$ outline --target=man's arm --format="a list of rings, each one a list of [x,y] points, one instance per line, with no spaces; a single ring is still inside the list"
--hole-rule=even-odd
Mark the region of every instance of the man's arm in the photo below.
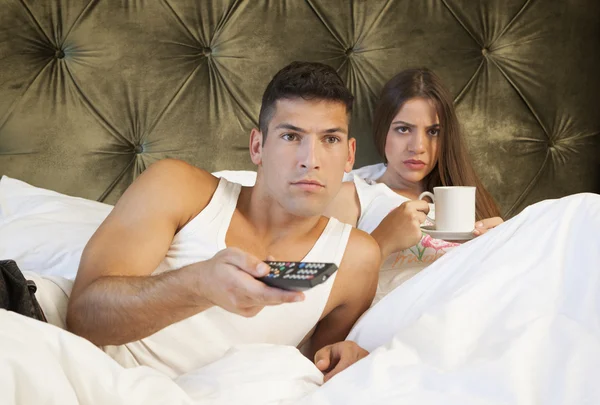
[[[344,340],[357,320],[370,306],[376,292],[381,256],[378,245],[372,237],[363,231],[353,229],[331,293],[330,298],[336,305],[318,324],[313,335],[310,339],[308,349],[306,353],[309,358],[313,359],[316,352],[327,346]]]
[[[85,248],[69,302],[67,314],[67,326],[70,331],[86,338],[97,345],[117,345],[141,339],[171,324],[200,312],[214,305],[245,316],[253,316],[265,305],[294,301],[299,295],[270,288],[255,279],[269,272],[268,266],[256,258],[235,249],[224,250],[209,260],[187,266],[177,271],[151,276],[165,256],[176,233],[209,203],[219,181],[209,174],[181,161],[165,160],[152,165],[128,188],[111,213],[92,237]]]
[[[154,164],[138,177],[122,196],[111,213],[101,225],[85,247],[70,299],[67,314],[67,325],[69,330],[90,340],[99,345],[124,343],[142,335],[147,335],[194,312],[210,306],[196,297],[193,270],[175,274],[165,274],[151,278],[147,277],[156,269],[164,257],[176,232],[198,212],[206,206],[216,187],[217,181],[208,174],[181,161],[163,160]]]

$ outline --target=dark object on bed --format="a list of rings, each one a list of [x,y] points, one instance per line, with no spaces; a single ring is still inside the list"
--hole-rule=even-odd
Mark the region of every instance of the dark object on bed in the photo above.
[[[46,188],[112,204],[149,164],[166,157],[179,158],[210,171],[228,169],[254,169],[247,152],[249,131],[257,122],[262,92],[274,73],[293,60],[321,61],[336,68],[356,98],[350,133],[358,140],[357,167],[379,161],[371,135],[372,108],[384,83],[402,69],[424,66],[437,72],[452,92],[465,133],[467,145],[484,184],[497,200],[505,217],[510,217],[533,202],[585,191],[600,192],[600,115],[597,108],[600,91],[600,3],[596,0],[562,1],[499,0],[367,1],[329,0],[176,0],[132,1],[48,0],[38,1],[0,0],[0,173]]]
[[[46,322],[46,319],[35,297],[35,293],[37,289],[34,282],[26,279],[18,267],[15,261],[11,260],[2,260],[0,263],[0,308],[21,314],[31,318]]]

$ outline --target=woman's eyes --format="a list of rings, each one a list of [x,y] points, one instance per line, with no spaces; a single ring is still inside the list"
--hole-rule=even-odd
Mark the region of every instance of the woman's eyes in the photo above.
[[[403,134],[409,133],[411,129],[409,128],[411,127],[403,126],[399,126],[401,127],[396,127],[395,130],[396,131]],[[439,128],[432,128],[427,131],[428,135],[433,136],[438,136],[440,132]]]

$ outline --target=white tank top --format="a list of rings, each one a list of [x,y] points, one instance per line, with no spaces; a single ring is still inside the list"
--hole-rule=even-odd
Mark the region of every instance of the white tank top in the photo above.
[[[419,243],[412,247],[392,254],[383,261],[380,270],[377,293],[373,301],[373,305],[398,286],[409,278],[413,276],[453,248],[461,244],[435,239],[424,233]],[[344,180],[354,181],[361,208],[357,228],[370,233],[378,226],[388,213],[410,199],[396,193],[386,185],[375,181],[385,172],[385,164],[378,164],[361,168],[351,172]],[[431,203],[428,216],[435,220],[435,206]]]
[[[104,346],[103,350],[125,367],[145,365],[163,372],[173,378],[221,358],[233,346],[242,344],[263,343],[297,346],[318,322],[325,308],[335,278],[335,274],[324,283],[305,292],[305,301],[266,307],[254,317],[248,318],[231,313],[219,307],[212,307],[198,314],[169,326],[142,340],[119,346]],[[241,185],[221,178],[214,194],[207,207],[177,233],[165,258],[153,274],[176,270],[187,265],[212,258],[219,251],[226,248],[225,237],[238,201]],[[321,235],[303,261],[322,262],[333,262],[339,266],[345,251],[351,229],[350,225],[344,224],[331,218]]]

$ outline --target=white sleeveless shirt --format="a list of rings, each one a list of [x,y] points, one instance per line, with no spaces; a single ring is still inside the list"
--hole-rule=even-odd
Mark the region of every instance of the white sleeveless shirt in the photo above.
[[[413,276],[453,248],[461,244],[435,239],[424,233],[419,243],[407,249],[392,254],[383,261],[380,270],[377,292],[372,304],[375,304],[395,288],[408,279]],[[375,181],[382,176],[386,169],[384,164],[377,164],[357,169],[345,176],[344,181],[354,181],[360,205],[360,216],[357,224],[357,228],[369,233],[376,229],[384,218],[393,210],[409,199],[396,193],[386,185]],[[428,216],[435,220],[435,206],[431,203]]]
[[[125,367],[145,365],[163,372],[173,378],[219,359],[233,346],[254,343],[264,343],[297,346],[319,321],[327,303],[337,272],[325,282],[305,292],[305,301],[266,307],[254,317],[248,318],[231,313],[219,307],[212,307],[198,314],[169,326],[144,339],[119,346],[104,346],[103,350]],[[226,248],[225,237],[238,201],[241,185],[221,178],[212,199],[204,209],[176,234],[165,258],[153,274],[176,270],[193,263],[210,259],[219,251]],[[345,251],[352,227],[331,218],[321,235],[303,261],[335,263],[339,266]]]

